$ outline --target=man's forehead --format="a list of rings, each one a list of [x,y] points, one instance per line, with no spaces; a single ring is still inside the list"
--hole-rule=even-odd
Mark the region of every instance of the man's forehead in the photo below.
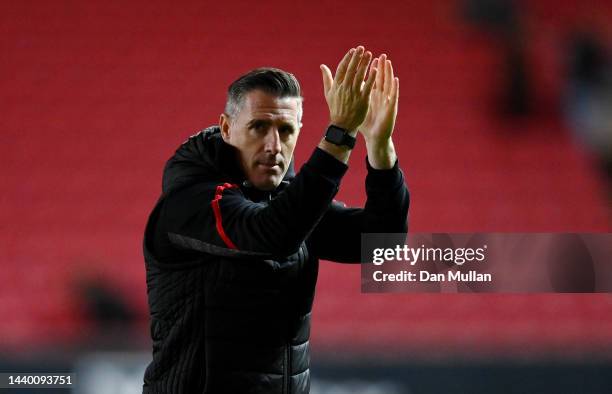
[[[259,90],[249,92],[244,96],[243,109],[252,116],[275,117],[280,117],[294,119],[298,116],[301,104],[301,99],[294,97],[282,97],[274,96]]]

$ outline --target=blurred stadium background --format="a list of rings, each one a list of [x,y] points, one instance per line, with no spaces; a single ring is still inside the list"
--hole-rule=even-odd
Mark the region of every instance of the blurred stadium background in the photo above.
[[[611,225],[612,100],[610,59],[612,2],[608,1],[356,1],[287,2],[275,1],[21,1],[0,1],[0,142],[1,179],[0,212],[0,372],[77,371],[78,393],[132,393],[140,390],[143,369],[150,356],[146,292],[141,242],[145,221],[160,191],[161,173],[165,161],[186,137],[218,120],[228,84],[242,73],[257,66],[275,66],[293,72],[302,83],[305,99],[305,120],[296,155],[298,166],[307,158],[321,136],[328,120],[318,64],[336,65],[345,50],[360,43],[377,54],[388,53],[402,82],[395,141],[412,196],[410,227],[411,232],[609,232]],[[359,267],[322,263],[313,323],[313,393],[612,393],[612,297],[607,295],[360,294]],[[363,204],[364,143],[360,143],[338,197],[350,205]]]

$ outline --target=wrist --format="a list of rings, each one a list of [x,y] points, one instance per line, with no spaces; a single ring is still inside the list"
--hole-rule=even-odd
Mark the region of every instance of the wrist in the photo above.
[[[352,149],[345,146],[339,146],[326,141],[324,137],[319,143],[318,148],[324,151],[343,163],[347,164],[349,159],[350,155]]]
[[[347,123],[340,120],[338,120],[330,119],[328,126],[334,126],[342,129],[346,131],[350,136],[355,137],[358,133],[357,127]]]
[[[366,145],[369,149],[378,150],[383,150],[390,149],[394,147],[392,138],[382,138],[384,139],[379,138],[369,137],[362,133]]]
[[[395,149],[392,140],[389,139],[384,141],[378,141],[366,140],[366,146],[369,164],[375,169],[388,169],[392,168],[397,160]]]

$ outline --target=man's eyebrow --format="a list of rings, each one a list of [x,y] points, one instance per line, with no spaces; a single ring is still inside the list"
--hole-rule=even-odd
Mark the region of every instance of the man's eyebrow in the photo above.
[[[294,123],[290,122],[283,122],[279,125],[282,127],[287,127],[293,129],[291,130],[295,129],[296,125],[295,127]]]
[[[251,127],[257,124],[264,124],[264,125],[269,123],[269,121],[264,119],[258,119],[257,118],[250,120],[247,124],[248,127]]]
[[[263,126],[267,126],[275,122],[269,119],[254,118],[247,122],[247,127],[250,128],[256,126],[262,125]],[[289,127],[294,130],[298,127],[292,120],[281,120],[277,123],[279,127]]]

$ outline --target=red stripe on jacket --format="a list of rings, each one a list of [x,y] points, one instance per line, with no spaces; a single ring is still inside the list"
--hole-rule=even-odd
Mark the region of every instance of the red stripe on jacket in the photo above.
[[[238,185],[234,184],[227,183],[217,186],[214,199],[211,202],[215,218],[217,232],[223,241],[229,248],[234,249],[238,249],[225,232],[222,221],[222,217],[219,202],[221,201],[223,192],[226,189],[238,188]]]

